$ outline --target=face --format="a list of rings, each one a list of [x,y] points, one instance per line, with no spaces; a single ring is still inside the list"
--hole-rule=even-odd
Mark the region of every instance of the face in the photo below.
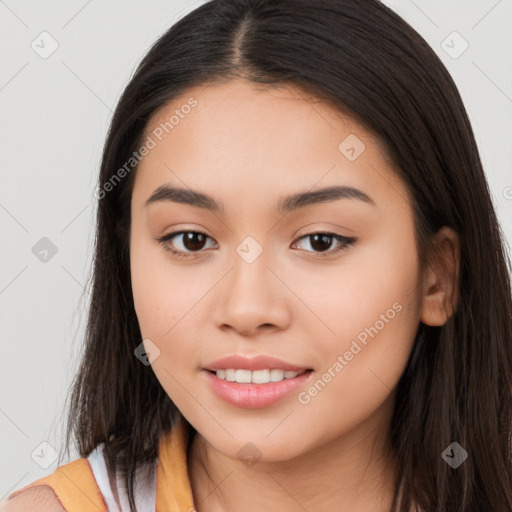
[[[162,109],[150,120],[144,137],[149,150],[137,169],[131,204],[130,260],[135,309],[154,373],[179,410],[211,446],[228,457],[240,457],[239,449],[252,450],[265,461],[288,460],[340,438],[353,436],[367,425],[382,429],[392,409],[391,394],[405,368],[420,318],[419,270],[412,211],[407,190],[396,175],[378,140],[353,120],[332,107],[292,87],[264,88],[238,78],[230,82],[193,88]]]

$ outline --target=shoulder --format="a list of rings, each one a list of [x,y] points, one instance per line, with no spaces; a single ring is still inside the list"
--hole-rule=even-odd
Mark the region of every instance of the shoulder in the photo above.
[[[9,495],[7,500],[0,504],[0,512],[16,512],[20,511],[41,512],[65,512],[69,510],[84,510],[91,507],[91,502],[95,507],[96,512],[104,512],[108,510],[87,457],[82,457],[56,468],[54,472],[33,482]]]
[[[47,485],[37,485],[21,492],[11,499],[5,502],[0,505],[0,512],[65,512],[65,511],[52,488]]]

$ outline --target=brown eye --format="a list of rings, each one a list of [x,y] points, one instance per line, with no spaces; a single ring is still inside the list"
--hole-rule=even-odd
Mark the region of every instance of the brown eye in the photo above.
[[[333,241],[333,237],[325,234],[316,234],[312,235],[309,235],[311,247],[316,250],[321,252],[325,251],[329,249]]]
[[[192,256],[194,252],[199,253],[204,252],[202,250],[205,246],[208,239],[212,240],[209,236],[204,233],[196,231],[180,231],[176,232],[170,233],[157,240],[164,246],[165,249],[179,257],[187,257]]]
[[[197,232],[187,232],[183,234],[183,244],[185,248],[192,251],[196,251],[202,249],[205,244],[206,238],[204,234]]]
[[[312,250],[306,250],[306,252],[312,252],[317,254],[321,257],[331,255],[343,250],[345,250],[357,240],[352,237],[345,237],[336,233],[320,232],[307,234],[300,238],[297,244],[304,240],[309,241],[309,245]],[[332,248],[334,244],[334,250]]]

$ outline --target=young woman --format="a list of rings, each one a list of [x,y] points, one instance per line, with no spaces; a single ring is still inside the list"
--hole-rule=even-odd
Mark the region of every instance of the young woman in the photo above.
[[[74,434],[82,457],[10,495],[7,511],[26,510],[36,501],[38,510],[230,511],[500,511],[512,511],[512,314],[510,268],[469,119],[454,82],[434,52],[408,24],[377,0],[212,0],[185,16],[153,45],[120,99],[105,146],[98,188],[98,218],[92,299],[83,361],[72,392],[67,443]]]

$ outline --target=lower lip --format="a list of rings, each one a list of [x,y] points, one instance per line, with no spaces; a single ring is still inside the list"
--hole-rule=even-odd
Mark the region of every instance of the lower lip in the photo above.
[[[243,384],[220,379],[212,372],[204,370],[207,379],[214,392],[224,401],[236,407],[248,409],[257,409],[271,406],[277,403],[295,391],[309,378],[312,371],[309,370],[296,377],[276,382],[272,382],[264,384]]]

